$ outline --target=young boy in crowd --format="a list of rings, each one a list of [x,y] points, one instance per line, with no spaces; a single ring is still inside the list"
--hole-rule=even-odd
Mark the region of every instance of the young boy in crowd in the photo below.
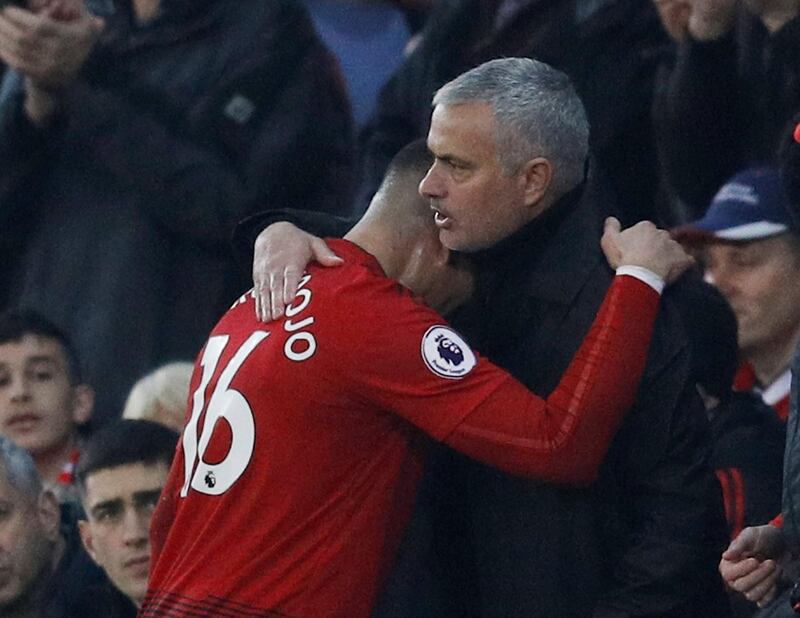
[[[78,428],[89,421],[93,409],[94,393],[91,387],[82,383],[78,360],[67,336],[49,321],[33,311],[7,312],[0,315],[0,433],[24,448],[32,455],[44,484],[55,493],[61,503],[70,502],[76,499],[74,488],[74,470],[79,458]]]

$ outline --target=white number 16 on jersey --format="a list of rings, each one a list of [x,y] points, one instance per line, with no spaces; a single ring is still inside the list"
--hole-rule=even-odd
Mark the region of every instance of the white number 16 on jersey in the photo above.
[[[190,488],[207,495],[220,495],[229,489],[245,471],[252,457],[255,441],[255,428],[253,414],[248,402],[241,393],[229,387],[237,372],[259,343],[268,337],[269,332],[257,331],[252,334],[235,353],[222,372],[208,402],[202,434],[198,440],[198,424],[205,405],[205,391],[215,372],[223,352],[229,341],[229,335],[212,336],[207,342],[201,361],[203,372],[199,386],[193,395],[192,415],[184,431],[182,439],[185,461],[185,479],[180,495],[186,497]],[[214,464],[204,462],[204,455],[211,439],[216,423],[223,418],[229,424],[232,438],[229,452],[222,461]]]

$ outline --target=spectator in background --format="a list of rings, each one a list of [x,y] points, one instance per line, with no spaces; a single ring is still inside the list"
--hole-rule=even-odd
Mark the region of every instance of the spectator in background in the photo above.
[[[737,329],[735,316],[728,303],[716,288],[700,280],[683,282],[680,293],[676,298],[690,342],[692,375],[703,399],[711,423],[713,447],[712,460],[723,491],[731,539],[736,537],[744,527],[769,522],[778,511],[780,503],[785,425],[759,397],[750,392],[733,391],[733,379],[738,366]]]
[[[161,367],[142,378],[135,384],[128,397],[121,417],[128,419],[141,419],[159,423],[178,432],[183,429],[188,399],[190,381],[194,365],[189,362],[174,362]]]
[[[52,493],[43,488],[35,466],[29,454],[6,437],[0,436],[0,551],[0,614],[5,618],[91,618],[91,616],[75,612],[74,598],[103,578],[101,573],[95,569],[83,551],[73,528],[61,525],[58,504]],[[106,614],[103,618],[117,618]]]
[[[150,546],[149,533],[152,516],[165,483],[179,437],[177,433],[157,423],[144,420],[119,420],[107,425],[89,439],[78,472],[82,503],[87,517],[79,523],[80,535],[86,551],[108,576],[110,584],[99,585],[84,597],[85,604],[75,610],[80,617],[117,618],[135,615],[145,596],[150,568]]]
[[[349,211],[352,146],[350,113],[335,63],[316,36],[305,11],[296,4],[277,0],[125,0],[90,3],[106,9],[103,21],[87,13],[81,0],[59,0],[39,12],[8,5],[0,13],[0,58],[10,66],[0,98],[0,223],[7,305],[34,307],[69,330],[86,364],[87,379],[98,389],[98,422],[117,415],[135,379],[168,359],[194,357],[216,318],[246,285],[238,277],[229,254],[228,241],[233,225],[254,206],[274,208],[300,204],[331,212]]]
[[[786,0],[654,0],[665,28],[677,43],[677,54],[662,67],[653,114],[658,134],[659,152],[668,191],[672,193],[675,209],[681,213],[680,223],[702,216],[717,189],[736,172],[751,166],[773,164],[783,128],[800,104],[800,1]]]
[[[0,313],[0,434],[12,439],[18,444],[29,451],[46,486],[55,493],[61,502],[77,502],[77,497],[74,490],[74,469],[80,455],[78,440],[78,428],[88,422],[92,412],[94,396],[92,388],[82,382],[79,362],[71,342],[62,331],[34,311]]]
[[[692,375],[702,396],[711,425],[712,441],[711,461],[722,489],[730,539],[734,539],[744,528],[769,522],[780,509],[785,425],[757,395],[749,392],[737,392],[732,390],[733,378],[738,366],[738,353],[736,318],[727,302],[717,289],[699,279],[693,280],[687,277],[681,284],[680,294],[675,295],[690,342]],[[757,607],[736,593],[731,598],[734,615],[740,618],[752,615]]]
[[[784,463],[783,495],[781,515],[767,525],[748,528],[733,542],[722,556],[720,570],[725,580],[731,588],[765,608],[758,616],[772,618],[796,616],[792,609],[793,604],[800,612],[800,595],[791,594],[791,584],[798,582],[797,552],[800,547],[800,434],[798,406],[800,389],[800,345],[794,355],[791,401],[787,430]],[[790,131],[785,131],[780,151],[781,175],[787,194],[791,217],[796,228],[800,228],[800,123],[800,115],[795,115]]]
[[[729,302],[737,318],[739,351],[742,363],[735,380],[735,389],[743,391],[754,390],[785,421],[788,415],[792,357],[800,338],[800,286],[796,285],[795,273],[800,269],[800,236],[789,215],[790,208],[776,168],[752,168],[735,175],[719,191],[712,201],[705,217],[674,230],[677,238],[700,247],[705,264],[706,280],[716,286]]]
[[[367,1],[359,0],[304,0],[319,35],[339,61],[346,84],[355,123],[360,127],[372,116],[379,91],[393,72],[398,68],[404,57],[404,50],[411,36],[408,24],[402,10],[393,3],[380,0]]]

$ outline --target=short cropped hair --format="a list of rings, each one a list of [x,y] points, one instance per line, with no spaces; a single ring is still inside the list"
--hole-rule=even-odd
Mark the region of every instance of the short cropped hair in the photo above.
[[[0,344],[21,341],[26,335],[33,335],[53,340],[58,343],[62,350],[66,361],[69,380],[73,386],[79,384],[82,380],[79,360],[75,349],[70,339],[60,328],[36,311],[24,309],[0,313]]]
[[[390,217],[396,233],[416,234],[422,229],[435,230],[433,215],[428,200],[419,195],[418,186],[435,160],[424,139],[417,139],[404,146],[391,160],[378,191],[368,210],[368,215],[380,214]]]
[[[589,124],[584,107],[568,76],[545,63],[527,58],[505,58],[489,61],[464,73],[441,87],[434,95],[432,105],[454,105],[483,102],[491,106],[497,129],[495,140],[499,160],[504,174],[511,175],[517,172],[524,163],[538,156],[546,157],[554,165],[552,188],[559,196],[583,181],[589,146]]]
[[[80,491],[85,494],[86,480],[92,473],[125,465],[140,463],[147,465],[163,463],[169,467],[172,462],[179,437],[176,432],[158,423],[144,420],[129,420],[125,419],[112,422],[103,427],[88,439],[82,452],[76,474]]]
[[[30,454],[7,437],[0,436],[0,466],[9,485],[32,500],[36,500],[43,491],[43,486],[38,471]]]
[[[406,145],[394,156],[389,164],[384,178],[384,182],[391,182],[392,177],[399,174],[412,173],[420,177],[424,177],[434,161],[433,155],[428,148],[424,137],[411,142]]]

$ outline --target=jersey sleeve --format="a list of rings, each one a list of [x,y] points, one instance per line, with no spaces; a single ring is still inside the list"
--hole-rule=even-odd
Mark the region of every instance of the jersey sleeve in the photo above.
[[[645,363],[660,295],[646,284],[630,276],[616,276],[594,323],[555,391],[546,399],[536,396],[502,370],[473,352],[462,338],[447,326],[436,313],[407,297],[384,294],[381,303],[358,303],[349,317],[370,306],[357,331],[339,333],[351,342],[347,361],[334,367],[366,403],[397,414],[428,434],[471,457],[513,474],[556,482],[591,483],[625,411],[632,405]]]

